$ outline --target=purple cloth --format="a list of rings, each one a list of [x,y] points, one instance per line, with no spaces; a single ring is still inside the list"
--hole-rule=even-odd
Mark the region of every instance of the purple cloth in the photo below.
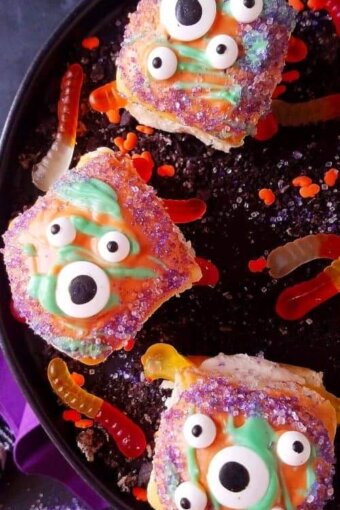
[[[60,481],[66,486],[78,497],[95,510],[101,510],[108,507],[108,503],[92,490],[84,480],[78,475],[52,443],[42,428],[37,418],[27,403],[22,393],[8,368],[0,349],[0,414],[11,428],[16,438],[14,446],[14,459],[18,469],[27,474],[36,474],[45,475]]]

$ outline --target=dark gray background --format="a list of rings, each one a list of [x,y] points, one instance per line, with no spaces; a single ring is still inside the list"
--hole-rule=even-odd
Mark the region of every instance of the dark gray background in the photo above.
[[[81,0],[0,0],[0,131],[1,131],[16,91],[27,69],[38,50],[66,15],[78,4]],[[9,460],[4,477],[0,482],[0,510],[86,510],[82,504],[75,501],[73,496],[69,494],[59,485],[50,480],[39,477],[28,477],[18,474]]]
[[[16,91],[31,61],[41,46],[51,34],[61,21],[73,8],[79,4],[81,0],[0,0],[0,127],[1,129]]]

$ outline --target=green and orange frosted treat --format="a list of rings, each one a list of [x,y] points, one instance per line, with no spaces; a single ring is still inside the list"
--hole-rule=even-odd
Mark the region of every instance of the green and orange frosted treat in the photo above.
[[[119,109],[125,107],[140,123],[167,131],[190,133],[205,143],[223,151],[242,145],[245,136],[255,133],[258,120],[270,110],[272,95],[276,86],[280,81],[291,32],[294,26],[294,13],[285,0],[141,0],[127,25],[121,50],[117,62],[117,80],[95,90],[90,99],[93,109],[107,113],[111,122],[119,122]]]
[[[337,425],[340,421],[340,401],[324,389],[321,374],[305,368],[278,364],[259,357],[251,357],[244,354],[229,356],[222,354],[212,358],[186,358],[180,355],[169,344],[156,344],[148,349],[142,359],[145,375],[150,379],[162,378],[174,382],[173,393],[162,416],[157,434],[152,474],[148,488],[148,499],[154,510],[322,510],[333,494],[332,480],[335,460],[333,444]]]
[[[193,251],[171,219],[154,190],[140,178],[130,158],[118,156],[108,149],[101,149],[82,158],[77,168],[67,173],[55,183],[48,193],[12,222],[4,236],[5,245],[4,257],[9,277],[15,307],[33,330],[56,348],[89,365],[101,362],[114,350],[128,348],[148,317],[165,301],[191,287],[202,276]]]

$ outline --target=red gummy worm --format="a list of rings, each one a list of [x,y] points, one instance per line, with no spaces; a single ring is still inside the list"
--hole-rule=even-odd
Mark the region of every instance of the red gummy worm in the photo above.
[[[144,433],[141,428],[117,408],[104,400],[101,408],[94,420],[102,425],[113,438],[118,448],[125,457],[132,458],[136,458],[142,455],[146,449],[147,443]]]
[[[182,200],[162,199],[163,204],[171,218],[175,223],[181,224],[188,223],[201,219],[204,215],[207,208],[206,204],[203,200],[196,198],[186,200]]]
[[[297,284],[284,290],[279,297],[276,306],[276,311],[279,316],[286,320],[296,320],[301,318],[318,306],[337,294],[338,290],[334,284],[332,279],[326,272],[322,272],[314,278],[308,281]]]
[[[78,122],[79,105],[84,75],[83,70],[80,64],[76,63],[69,67],[62,80],[60,97],[58,105],[58,117],[59,121],[58,132],[67,143],[72,146],[74,145],[76,138]]]

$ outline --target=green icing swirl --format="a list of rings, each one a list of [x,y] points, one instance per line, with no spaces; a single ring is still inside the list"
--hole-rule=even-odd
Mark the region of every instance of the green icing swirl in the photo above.
[[[187,451],[187,459],[189,475],[192,481],[196,483],[198,483],[199,479],[200,471],[197,463],[196,452],[195,448],[188,446]]]
[[[276,436],[274,431],[265,418],[255,417],[251,417],[247,419],[243,425],[239,427],[235,427],[233,417],[229,415],[226,426],[226,433],[230,435],[234,444],[246,447],[256,452],[266,465],[270,474],[269,486],[264,497],[256,504],[249,508],[249,510],[267,510],[272,507],[279,491],[279,481],[277,473],[277,463],[275,457],[270,449],[272,444],[276,441]],[[288,505],[285,510],[289,510]]]
[[[28,294],[33,298],[38,300],[43,308],[47,311],[55,315],[64,316],[63,312],[60,309],[57,304],[55,299],[56,291],[57,278],[53,275],[49,275],[35,274],[30,279],[28,287]]]
[[[63,184],[57,187],[55,191],[57,195],[78,207],[93,211],[93,212],[107,214],[116,219],[121,219],[121,211],[117,199],[117,195],[111,186],[100,180],[92,178],[88,180],[63,183]]]
[[[23,252],[29,257],[34,257],[37,255],[37,251],[35,246],[32,244],[25,244],[22,249],[23,249]]]

